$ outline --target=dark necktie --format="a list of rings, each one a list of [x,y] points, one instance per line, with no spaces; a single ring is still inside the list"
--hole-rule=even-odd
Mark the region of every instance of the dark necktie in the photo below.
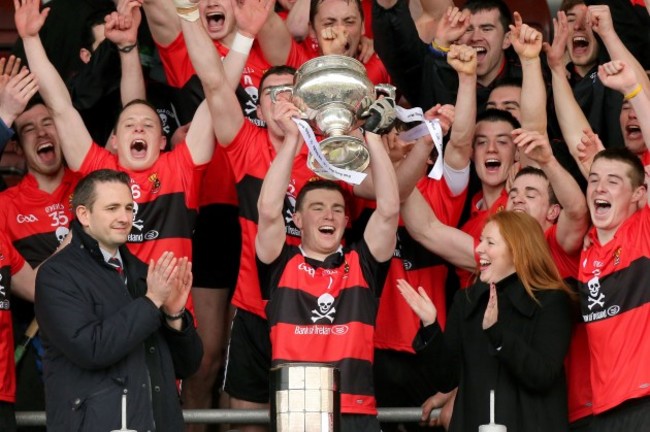
[[[120,259],[116,257],[111,257],[107,262],[116,269],[118,273],[122,279],[122,280],[126,285],[126,275],[122,266]]]

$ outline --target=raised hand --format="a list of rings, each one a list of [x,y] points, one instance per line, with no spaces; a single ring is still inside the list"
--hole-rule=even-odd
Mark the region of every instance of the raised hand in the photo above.
[[[466,31],[470,23],[470,10],[461,10],[457,7],[449,6],[445,14],[439,21],[434,40],[434,44],[447,49],[451,44],[459,39]]]
[[[251,38],[255,38],[266,21],[270,12],[274,9],[275,0],[231,0],[232,7],[237,26],[238,32],[244,36]]]
[[[482,324],[482,328],[485,330],[493,326],[498,320],[498,299],[495,284],[491,283],[490,286],[490,291],[489,298],[484,317]]]
[[[2,91],[9,81],[13,76],[17,75],[20,69],[21,59],[13,55],[8,58],[4,57],[0,58],[0,92]]]
[[[397,288],[411,308],[421,320],[424,326],[428,326],[436,322],[437,316],[437,309],[422,287],[418,287],[417,293],[414,288],[404,279],[397,279]]]
[[[601,82],[606,86],[623,94],[628,94],[634,90],[638,84],[634,71],[625,62],[618,60],[614,60],[598,66],[598,76]]]
[[[514,12],[514,25],[510,25],[510,40],[513,48],[521,60],[530,60],[538,58],[542,48],[542,33],[527,24],[524,24],[521,16],[518,12]]]
[[[513,142],[518,149],[527,157],[542,166],[553,160],[553,154],[550,143],[547,137],[539,132],[520,129],[516,129],[511,132],[513,138]]]
[[[443,136],[445,136],[449,131],[455,119],[455,109],[454,105],[448,104],[443,105],[437,104],[431,108],[424,113],[425,119],[430,120],[438,119],[439,120]]]
[[[39,10],[40,0],[14,0],[15,14],[15,22],[17,31],[20,37],[23,39],[37,36],[40,30],[43,26],[51,8],[45,8],[41,11]]]
[[[178,269],[176,265],[177,260],[172,252],[166,251],[161,256],[157,262],[150,260],[147,276],[147,291],[146,295],[157,307],[161,307],[167,300],[171,293],[172,289],[177,282],[178,273]]]
[[[173,278],[170,293],[166,300],[162,306],[164,312],[170,315],[178,315],[184,308],[191,290],[192,284],[192,264],[187,257],[183,257],[178,259],[176,268],[177,272],[176,277]]]
[[[605,149],[599,137],[590,129],[584,129],[580,143],[576,146],[578,159],[583,167],[585,172],[589,172],[591,165],[596,154]]]
[[[375,52],[374,47],[374,40],[362,35],[359,44],[358,54],[356,58],[360,61],[365,64],[371,59]]]
[[[386,134],[391,130],[396,119],[395,102],[393,98],[388,97],[384,97],[376,100],[367,110],[368,115],[363,127],[366,131],[380,135]]]
[[[337,54],[341,55],[345,55],[345,52],[349,49],[348,32],[344,27],[338,26],[336,27],[327,27],[321,30],[321,43],[320,45],[323,55]]]
[[[137,41],[138,28],[141,21],[141,12],[142,0],[120,0],[117,11],[110,14],[105,17],[105,37],[121,48],[134,45]]]
[[[594,5],[592,6],[588,6],[586,18],[592,29],[602,37],[615,33],[613,22],[609,6],[605,5]]]
[[[300,133],[296,124],[291,118],[302,116],[300,110],[291,102],[279,98],[273,105],[272,114],[274,120],[286,137],[298,137]]]
[[[24,66],[21,71],[16,75],[12,76],[5,85],[0,86],[0,118],[4,121],[5,125],[11,125],[16,118],[23,112],[29,101],[39,90],[38,81],[35,76]]]
[[[565,60],[566,50],[569,32],[568,21],[566,15],[563,11],[559,11],[556,18],[553,19],[554,33],[554,38],[551,46],[546,42],[543,43],[543,49],[546,54],[548,64],[551,69],[555,69],[564,68],[566,63]]]
[[[449,65],[453,67],[456,72],[460,75],[462,74],[467,75],[476,75],[477,63],[477,59],[476,50],[472,47],[465,45],[451,45],[450,50],[447,55],[447,61]]]

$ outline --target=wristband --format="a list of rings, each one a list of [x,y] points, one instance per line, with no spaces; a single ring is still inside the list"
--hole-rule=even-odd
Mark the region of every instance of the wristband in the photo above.
[[[230,48],[230,50],[246,55],[248,55],[254,42],[254,38],[247,37],[237,32],[235,35],[232,45]]]
[[[124,53],[128,53],[132,51],[137,46],[137,42],[133,44],[122,47],[117,46],[117,50],[120,52]]]
[[[450,51],[450,47],[444,47],[435,42],[435,38],[434,40],[431,44],[431,45],[435,50],[447,53]]]
[[[195,3],[188,0],[173,0],[176,10],[177,14],[180,18],[190,22],[193,22],[198,20],[200,16],[198,3]]]
[[[167,314],[161,307],[161,311],[165,319],[170,321],[174,321],[182,319],[184,315],[185,311],[185,307],[183,307],[179,313],[174,315]]]
[[[624,95],[624,99],[627,100],[629,100],[635,97],[642,91],[642,87],[641,84],[637,84],[635,88],[629,93]]]

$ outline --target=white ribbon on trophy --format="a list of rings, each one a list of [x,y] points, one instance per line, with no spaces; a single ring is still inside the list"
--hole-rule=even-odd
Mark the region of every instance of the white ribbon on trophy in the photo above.
[[[443,173],[443,142],[442,129],[438,119],[430,120],[425,119],[422,109],[418,107],[407,109],[397,106],[395,108],[397,118],[406,123],[418,121],[423,123],[400,134],[400,139],[404,141],[412,141],[427,135],[428,134],[431,136],[438,155],[433,167],[427,176],[436,180],[441,180]]]
[[[321,150],[315,135],[310,125],[304,120],[297,118],[291,119],[296,123],[301,134],[311,154],[320,166],[320,168],[313,171],[317,174],[326,174],[337,179],[344,181],[351,184],[357,185],[361,184],[368,174],[336,167],[329,163]]]

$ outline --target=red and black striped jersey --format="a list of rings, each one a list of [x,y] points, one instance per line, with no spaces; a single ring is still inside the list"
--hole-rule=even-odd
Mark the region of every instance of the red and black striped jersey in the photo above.
[[[68,233],[69,224],[73,217],[73,212],[71,206],[71,198],[80,175],[64,168],[64,172],[60,185],[51,193],[41,190],[34,175],[28,174],[15,186],[8,189],[0,194],[0,229],[10,240],[19,253],[34,267],[38,265],[51,255]]]
[[[365,241],[356,243],[349,249],[341,249],[323,261],[314,260],[303,256],[299,247],[286,245],[277,259],[269,265],[258,262],[260,281],[265,297],[269,299],[266,309],[270,328],[273,365],[291,362],[316,362],[332,364],[341,370],[341,412],[347,414],[377,415],[373,383],[374,329],[377,307],[377,294],[385,282],[388,262],[378,263],[372,256]]]
[[[591,360],[591,382],[593,394],[593,413],[599,414],[611,409],[628,400],[650,395],[650,296],[650,209],[644,207],[625,220],[617,230],[612,240],[605,244],[599,243],[596,229],[592,228],[589,234],[592,245],[582,252],[579,273],[580,298],[582,318],[586,324]]]
[[[16,390],[16,377],[14,359],[14,350],[13,329],[11,313],[11,276],[15,274],[21,270],[25,264],[25,260],[16,250],[12,245],[9,239],[0,231],[0,401],[14,403]]]

